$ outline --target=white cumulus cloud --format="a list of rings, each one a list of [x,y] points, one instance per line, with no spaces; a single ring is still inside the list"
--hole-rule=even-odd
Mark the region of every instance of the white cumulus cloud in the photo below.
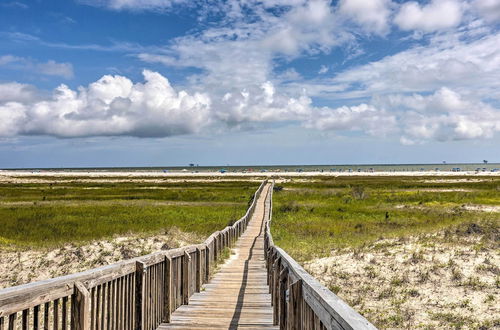
[[[349,17],[358,24],[366,31],[377,34],[386,34],[389,30],[389,19],[391,12],[391,0],[341,0],[339,4],[339,14]]]
[[[10,82],[8,83],[0,83],[0,104],[3,102],[19,102],[23,103],[30,102],[34,100],[38,97],[38,93],[35,87],[28,85],[15,82]]]
[[[323,130],[346,131],[360,131],[375,136],[384,136],[390,133],[397,131],[397,126],[396,117],[392,114],[377,108],[370,104],[363,103],[356,106],[344,106],[333,109],[326,107],[316,109],[306,124],[307,127]]]
[[[462,4],[457,0],[431,0],[431,2],[425,5],[421,6],[418,2],[412,1],[404,3],[394,18],[394,22],[403,30],[421,30],[426,32],[430,32],[455,27],[460,24],[463,12]]]
[[[415,94],[411,95],[392,95],[380,98],[374,101],[380,106],[390,109],[394,113],[399,113],[399,119],[404,143],[420,142],[428,140],[436,140],[441,141],[491,138],[500,131],[500,110],[479,100],[467,97],[447,87],[443,87],[432,94],[428,95]]]
[[[4,124],[0,128],[0,135],[7,136],[15,134],[28,135],[49,135],[61,137],[99,136],[112,135],[126,135],[144,137],[158,137],[194,133],[209,124],[210,99],[204,94],[196,93],[191,95],[184,91],[176,92],[165,77],[157,73],[145,70],[144,75],[145,83],[134,83],[124,76],[105,76],[88,86],[72,90],[63,84],[55,89],[50,97],[30,102],[23,101],[18,90],[23,87],[12,88],[11,97],[4,95],[4,102],[0,104],[1,120]]]

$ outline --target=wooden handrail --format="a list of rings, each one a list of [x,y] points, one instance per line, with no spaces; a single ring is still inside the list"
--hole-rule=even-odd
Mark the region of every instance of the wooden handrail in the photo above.
[[[237,239],[245,230],[255,210],[256,204],[267,182],[265,179],[254,194],[253,200],[245,215],[232,225],[210,235],[203,243],[154,253],[78,273],[3,289],[0,292],[0,329],[17,329],[18,325],[23,329],[31,328],[38,329],[44,328],[81,329],[101,329],[105,328],[126,329],[147,329],[156,328],[160,323],[169,321],[171,313],[183,304],[188,304],[192,294],[200,289],[201,284],[206,283],[210,277],[210,269],[224,248],[233,246]]]
[[[274,244],[270,228],[272,217],[272,198],[274,183],[273,181],[265,203],[265,222],[264,245],[268,275],[268,282],[272,299],[275,326],[279,325],[281,329],[377,329],[373,325],[336,295],[321,284],[283,250]]]

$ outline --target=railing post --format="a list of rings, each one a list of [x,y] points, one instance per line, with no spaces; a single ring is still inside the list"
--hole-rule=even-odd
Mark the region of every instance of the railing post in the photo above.
[[[279,287],[280,281],[279,283],[280,267],[280,258],[278,257],[274,262],[273,266],[272,285],[272,293],[271,291],[272,296],[273,310],[274,311],[273,316],[273,324],[278,326],[279,322]]]
[[[300,330],[302,327],[301,321],[302,315],[301,317],[302,309],[302,280],[299,279],[294,283],[289,286],[288,318],[288,329],[293,330]]]
[[[145,297],[146,297],[145,287],[144,283],[147,267],[144,262],[136,261],[135,284],[135,329],[140,330],[145,329],[145,324],[144,313],[146,301]]]
[[[182,278],[182,298],[184,306],[189,304],[189,285],[190,271],[189,273],[191,258],[188,252],[186,250],[184,253],[183,263]]]
[[[217,263],[218,255],[218,251],[217,236],[214,236],[213,243],[213,249],[214,251],[213,252],[215,265]]]
[[[202,283],[201,270],[201,250],[198,248],[196,248],[196,292],[200,292],[201,290]]]
[[[173,292],[172,283],[173,279],[172,258],[169,256],[165,256],[165,266],[164,281],[165,279],[164,288],[164,322],[170,323],[171,319],[171,315],[173,311],[172,300]]]
[[[74,299],[72,305],[72,309],[71,314],[72,322],[75,330],[86,330],[90,329],[91,318],[90,301],[90,294],[86,287],[80,282],[76,282],[74,285]]]
[[[285,267],[280,273],[279,278],[279,321],[280,329],[282,330],[286,329],[287,323],[287,307],[286,292],[288,288],[288,268]]]
[[[210,256],[210,252],[211,248],[207,245],[205,251],[205,269],[206,267],[205,274],[205,282],[208,282],[210,278],[210,267],[211,263]]]

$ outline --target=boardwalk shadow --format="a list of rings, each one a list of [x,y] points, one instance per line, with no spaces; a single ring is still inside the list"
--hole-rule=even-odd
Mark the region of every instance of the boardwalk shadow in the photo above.
[[[243,272],[242,283],[239,291],[238,298],[234,313],[230,324],[229,329],[237,329],[240,320],[243,307],[245,293],[248,281],[249,269],[249,263],[252,258],[257,240],[261,235],[263,230],[263,225],[262,223],[259,233],[259,235],[255,237],[251,246],[248,257],[245,261],[244,269]]]

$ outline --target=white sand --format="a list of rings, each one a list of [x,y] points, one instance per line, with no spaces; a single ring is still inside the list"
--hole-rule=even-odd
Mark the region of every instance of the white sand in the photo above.
[[[444,171],[423,171],[373,172],[320,172],[316,171],[304,172],[285,172],[281,171],[253,172],[231,172],[221,173],[217,171],[211,172],[194,172],[170,171],[165,173],[158,171],[81,171],[77,170],[67,171],[50,171],[4,170],[0,170],[0,178],[17,177],[72,177],[121,178],[125,177],[134,178],[143,177],[154,178],[178,178],[182,177],[222,179],[226,177],[292,177],[300,177],[323,176],[331,177],[352,176],[424,176],[447,177],[480,176],[500,176],[500,172],[487,172],[465,171],[460,172]]]

